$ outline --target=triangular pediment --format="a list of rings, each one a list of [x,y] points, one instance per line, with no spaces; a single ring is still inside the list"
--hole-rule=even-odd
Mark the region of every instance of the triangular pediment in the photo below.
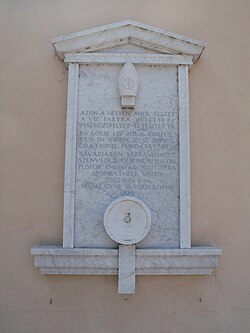
[[[98,52],[113,49],[119,49],[119,52],[127,52],[122,50],[124,45],[131,45],[146,50],[151,53],[173,54],[186,55],[192,56],[193,62],[197,61],[205,47],[205,42],[200,41],[158,28],[134,21],[129,20],[119,22],[94,28],[58,37],[52,38],[52,43],[59,57],[64,60],[66,53],[79,52],[83,53]]]

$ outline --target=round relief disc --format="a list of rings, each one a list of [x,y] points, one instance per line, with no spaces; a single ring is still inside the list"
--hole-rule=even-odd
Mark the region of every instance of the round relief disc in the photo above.
[[[128,196],[119,198],[112,202],[108,207],[105,212],[104,217],[104,226],[107,233],[111,239],[118,243],[126,245],[136,244],[140,241],[145,238],[148,233],[150,229],[151,223],[151,215],[149,210],[145,204],[140,200],[133,197]]]

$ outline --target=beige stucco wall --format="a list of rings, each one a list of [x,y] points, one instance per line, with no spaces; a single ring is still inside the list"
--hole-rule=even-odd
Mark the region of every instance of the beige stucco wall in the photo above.
[[[0,5],[0,65],[1,69],[0,82],[0,167],[1,175],[0,198],[0,333],[44,333],[48,332],[73,333],[178,333],[218,333],[248,333],[250,329],[250,202],[250,156],[249,152],[250,136],[250,75],[249,68],[250,44],[248,40],[250,25],[249,20],[250,2],[227,0],[126,0],[75,0],[69,1],[1,0]],[[197,65],[193,67],[190,75],[192,203],[192,225],[193,243],[214,243],[223,249],[220,265],[213,276],[165,277],[137,277],[136,294],[126,297],[117,294],[117,277],[55,276],[42,276],[33,265],[30,249],[35,244],[62,244],[63,179],[67,72],[63,64],[55,55],[49,38],[128,18],[134,19],[208,42],[208,46]]]

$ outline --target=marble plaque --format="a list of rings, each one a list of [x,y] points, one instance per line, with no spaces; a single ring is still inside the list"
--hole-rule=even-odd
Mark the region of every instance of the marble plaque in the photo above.
[[[92,247],[117,248],[118,244],[112,241],[104,231],[103,218],[106,209],[111,202],[122,196],[133,196],[143,201],[150,210],[152,218],[151,228],[145,239],[137,244],[137,248],[178,248],[180,244],[179,227],[179,159],[178,136],[178,93],[177,66],[151,65],[135,65],[139,78],[139,88],[134,110],[125,110],[121,108],[120,98],[118,88],[118,78],[122,65],[118,64],[81,64],[79,74],[77,135],[76,187],[75,208],[75,247]]]
[[[65,157],[63,232],[63,246],[43,246],[33,247],[31,252],[34,257],[35,266],[39,268],[42,274],[118,275],[118,293],[126,294],[135,293],[135,275],[167,275],[210,274],[217,265],[221,250],[214,246],[191,246],[190,173],[189,98],[188,78],[191,66],[198,61],[205,47],[205,43],[197,40],[142,23],[128,20],[53,38],[52,42],[58,56],[68,67],[67,115]]]

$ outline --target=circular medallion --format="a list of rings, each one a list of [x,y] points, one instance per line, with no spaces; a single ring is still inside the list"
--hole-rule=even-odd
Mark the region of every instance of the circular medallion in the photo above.
[[[148,233],[150,229],[151,223],[151,215],[149,210],[147,206],[140,200],[133,197],[128,196],[115,199],[107,208],[104,215],[104,226],[106,231],[110,238],[116,242],[121,244],[128,245],[135,244],[141,241]]]

